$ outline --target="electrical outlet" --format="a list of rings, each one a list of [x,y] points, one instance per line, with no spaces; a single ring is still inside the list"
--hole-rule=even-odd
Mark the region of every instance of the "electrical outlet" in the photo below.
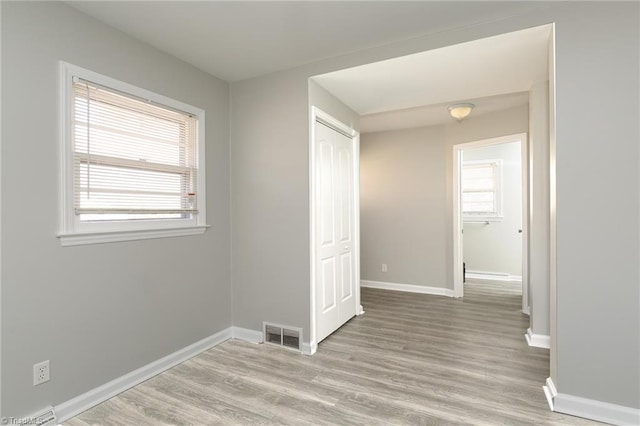
[[[381,272],[387,272],[388,268],[387,269],[387,264],[384,264],[383,262],[381,270],[383,271]]]
[[[49,381],[50,379],[50,365],[49,360],[47,360],[33,365],[33,385],[36,386]]]

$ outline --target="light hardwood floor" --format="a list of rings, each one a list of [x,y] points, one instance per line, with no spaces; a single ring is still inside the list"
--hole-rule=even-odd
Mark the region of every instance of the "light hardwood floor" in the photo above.
[[[257,345],[235,340],[230,340],[91,409],[64,424],[70,426],[105,425],[186,425],[237,424],[339,425],[437,425],[460,424],[489,425],[585,425],[598,423],[550,412],[541,388],[548,375],[548,350],[527,347],[523,336],[529,319],[520,312],[520,292],[518,286],[503,284],[479,284],[467,283],[463,299],[369,289],[362,289],[362,300],[366,314],[352,320],[323,342],[314,356],[305,356],[266,344]]]

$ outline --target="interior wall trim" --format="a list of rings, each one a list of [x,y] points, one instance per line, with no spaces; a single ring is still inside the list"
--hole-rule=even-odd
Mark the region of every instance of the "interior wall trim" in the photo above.
[[[558,393],[554,399],[554,407],[553,411],[599,421],[615,425],[626,426],[640,424],[640,409],[633,408],[566,394]]]
[[[451,289],[439,287],[424,286],[420,285],[395,283],[377,281],[361,280],[361,287],[381,289],[396,291],[435,295],[451,297],[454,297],[454,291]]]
[[[106,383],[54,407],[59,422],[61,423],[131,388],[179,364],[233,337],[233,326],[225,329],[166,356]]]
[[[528,345],[532,347],[550,349],[551,338],[547,335],[534,334],[531,328],[528,328],[525,337]]]

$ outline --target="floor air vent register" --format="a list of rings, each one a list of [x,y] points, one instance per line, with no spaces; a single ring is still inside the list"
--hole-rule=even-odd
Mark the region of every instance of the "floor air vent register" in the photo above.
[[[35,413],[25,418],[20,419],[18,418],[2,418],[2,424],[17,424],[22,425],[45,426],[54,426],[58,425],[57,417],[52,407],[48,407],[39,413]]]
[[[272,344],[286,348],[299,351],[301,351],[302,329],[294,327],[284,326],[276,324],[263,322],[263,328],[264,342],[267,343]]]

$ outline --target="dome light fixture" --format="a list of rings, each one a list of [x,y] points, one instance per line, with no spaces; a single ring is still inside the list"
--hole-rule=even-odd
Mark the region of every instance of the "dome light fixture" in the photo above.
[[[457,120],[461,121],[469,115],[475,106],[474,104],[470,103],[458,103],[449,106],[448,109],[451,116]]]

